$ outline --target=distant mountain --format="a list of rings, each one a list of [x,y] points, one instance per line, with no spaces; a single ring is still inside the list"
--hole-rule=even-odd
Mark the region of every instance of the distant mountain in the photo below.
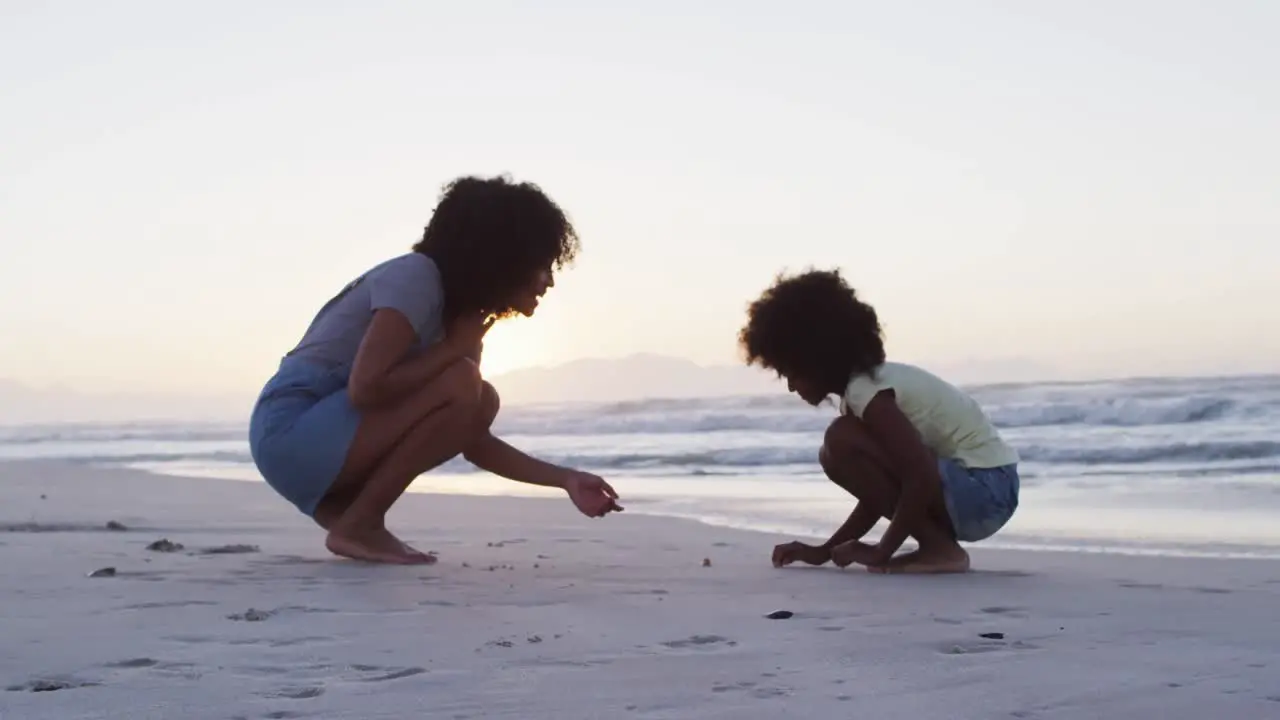
[[[514,404],[552,402],[600,402],[657,398],[676,398],[774,394],[786,392],[786,384],[772,373],[741,365],[702,366],[686,359],[650,354],[636,354],[627,357],[584,359],[553,366],[515,370],[492,379],[504,402]],[[1057,373],[1052,367],[1022,357],[986,360],[965,360],[947,363],[921,365],[956,385],[1034,381],[1054,379]]]
[[[596,402],[659,398],[715,397],[734,395],[752,395],[785,392],[785,386],[770,373],[743,366],[703,366],[685,359],[649,354],[638,354],[625,357],[582,359],[555,366],[520,369],[495,377],[492,381],[505,403],[578,402]]]
[[[760,369],[737,365],[701,365],[685,359],[651,354],[638,354],[624,357],[581,359],[555,366],[521,369],[491,378],[506,405],[557,402],[607,402],[659,398],[683,398],[786,393],[785,382]],[[257,388],[238,394],[213,395],[146,393],[99,393],[57,388],[37,388],[0,379],[0,425],[72,422],[120,422],[156,420],[247,422]],[[957,385],[1055,379],[1053,369],[1029,360],[1016,359],[978,360],[924,366]]]

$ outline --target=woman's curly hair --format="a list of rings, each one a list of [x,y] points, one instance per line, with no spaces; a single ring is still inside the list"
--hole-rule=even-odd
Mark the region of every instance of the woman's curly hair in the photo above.
[[[858,299],[856,293],[841,276],[839,270],[821,271],[811,269],[800,274],[788,277],[782,274],[748,307],[748,321],[739,334],[739,342],[748,365],[759,365],[790,378],[801,378],[830,393],[841,393],[854,375],[872,372],[885,361],[882,330],[874,308]]]
[[[444,290],[446,320],[474,312],[504,317],[513,314],[512,302],[516,293],[530,282],[539,271],[560,269],[574,260],[579,249],[578,234],[561,208],[533,183],[515,183],[505,176],[486,178],[468,176],[455,179],[444,186],[439,202],[422,236],[412,249],[433,258],[440,271]]]

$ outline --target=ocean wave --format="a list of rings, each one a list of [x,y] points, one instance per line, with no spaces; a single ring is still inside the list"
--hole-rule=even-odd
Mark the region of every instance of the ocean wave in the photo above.
[[[801,468],[817,472],[817,446],[765,446],[714,448],[673,451],[647,448],[623,451],[546,447],[533,451],[536,456],[555,464],[605,472],[670,472],[680,474],[752,474],[762,472],[793,472]],[[1154,468],[1152,472],[1175,472],[1177,466],[1189,471],[1219,466],[1226,472],[1243,472],[1249,468],[1227,466],[1251,461],[1256,473],[1278,466],[1273,460],[1280,460],[1280,442],[1261,440],[1257,441],[1220,441],[1156,443],[1139,446],[1062,446],[1030,445],[1017,448],[1023,462],[1044,466],[1140,466],[1146,464],[1165,464],[1168,469]],[[76,461],[122,463],[193,462],[252,464],[248,451],[185,451],[176,449],[171,451],[88,453],[69,456]],[[471,472],[475,467],[459,457],[442,466],[447,472]]]
[[[1233,399],[1214,397],[1193,397],[1189,398],[1163,398],[1143,399],[1125,398],[1094,400],[1079,402],[1010,404],[998,406],[987,410],[992,422],[998,426],[1011,428],[1065,425],[1084,425],[1134,427],[1208,422],[1224,418],[1238,407]]]
[[[1162,462],[1175,463],[1200,462],[1204,463],[1245,460],[1258,460],[1280,457],[1280,442],[1270,441],[1207,441],[1203,442],[1184,442],[1127,447],[1106,446],[1089,448],[1069,447],[1054,447],[1039,445],[1017,448],[1023,461],[1045,463],[1091,465],[1124,465]]]
[[[501,434],[534,437],[573,436],[622,436],[727,433],[770,433],[819,435],[837,414],[834,403],[813,408],[788,395],[702,399],[658,399],[598,404],[506,408],[498,417],[494,430]],[[978,399],[995,425],[1003,429],[1037,428],[1058,426],[1135,427],[1207,424],[1217,422],[1280,423],[1280,392],[1262,389],[1252,392],[1208,392],[1181,394],[1124,394],[1115,387],[1090,386],[1084,389],[1029,387],[1013,394],[1006,392],[979,394]],[[241,442],[248,436],[245,424],[137,424],[0,428],[0,447],[39,444],[135,442],[171,443],[228,441]]]

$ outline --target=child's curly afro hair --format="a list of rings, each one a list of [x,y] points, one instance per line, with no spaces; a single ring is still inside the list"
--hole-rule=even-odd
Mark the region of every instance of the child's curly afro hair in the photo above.
[[[822,271],[810,269],[797,275],[779,274],[775,280],[748,308],[748,322],[739,332],[739,342],[748,365],[760,365],[790,379],[802,379],[829,393],[841,393],[853,375],[871,373],[886,360],[882,332],[875,308],[861,301],[837,270]]]

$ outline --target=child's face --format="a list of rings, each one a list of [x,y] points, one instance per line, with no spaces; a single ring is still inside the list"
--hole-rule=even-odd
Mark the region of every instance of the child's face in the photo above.
[[[828,393],[820,389],[818,385],[798,376],[788,375],[786,377],[788,389],[799,396],[806,402],[811,405],[816,406],[825,400]]]

